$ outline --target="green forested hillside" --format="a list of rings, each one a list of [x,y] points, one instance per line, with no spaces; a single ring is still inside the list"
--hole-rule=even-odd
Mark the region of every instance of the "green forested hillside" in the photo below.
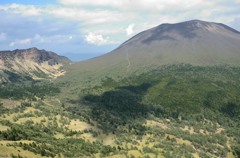
[[[240,68],[239,64],[240,58],[239,49],[240,36],[239,32],[223,24],[193,20],[175,24],[163,24],[138,34],[121,45],[110,53],[87,61],[68,64],[63,67],[66,71],[61,71],[60,67],[56,67],[59,71],[52,79],[34,80],[11,72],[5,73],[9,79],[0,84],[0,157],[42,157],[125,158],[220,158],[240,158]]]
[[[238,67],[225,66],[217,66],[209,67],[185,65],[174,65],[163,67],[135,76],[116,81],[110,78],[102,79],[102,84],[90,89],[84,89],[79,91],[80,100],[70,100],[69,103],[74,104],[67,109],[77,115],[83,115],[96,121],[99,127],[105,131],[126,137],[128,134],[130,140],[135,137],[130,135],[136,135],[141,137],[147,134],[154,134],[154,137],[161,133],[164,135],[169,134],[190,142],[192,149],[183,149],[183,151],[176,149],[176,152],[191,153],[198,152],[201,156],[199,157],[226,156],[230,152],[234,153],[236,157],[239,153],[239,130],[240,102],[239,98],[240,88],[239,74],[240,70]],[[161,132],[155,127],[151,128],[145,125],[148,120],[169,120],[162,125],[166,124],[171,127],[164,130],[160,128]],[[160,141],[152,141],[155,143],[160,143],[164,149],[163,155],[174,156],[176,153],[167,147],[165,143],[161,144]],[[81,107],[88,107],[88,110],[83,112]],[[151,148],[156,153],[160,152],[157,149]],[[232,147],[227,146],[231,139]],[[124,144],[119,136],[119,143]],[[206,143],[207,147],[202,145]]]
[[[68,81],[56,84],[40,82],[29,85],[2,85],[1,94],[0,134],[1,156],[6,157],[89,157],[174,157],[178,155],[184,157],[238,157],[240,153],[240,126],[239,122],[240,110],[240,101],[239,97],[240,89],[240,68],[225,65],[221,66],[211,66],[207,67],[186,65],[167,65],[139,74],[133,74],[127,77],[116,80],[107,76],[100,81],[93,84],[88,88],[74,85],[77,93],[71,96],[66,93],[72,84]],[[15,101],[19,101],[19,105],[9,107],[4,104],[10,98]]]

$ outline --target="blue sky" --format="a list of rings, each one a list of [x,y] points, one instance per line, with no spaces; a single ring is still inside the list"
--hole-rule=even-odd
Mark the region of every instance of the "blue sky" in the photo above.
[[[76,61],[83,60],[103,54],[112,50],[129,38],[142,31],[163,23],[174,23],[193,19],[197,19],[224,23],[240,31],[240,0],[216,0],[212,1],[206,0],[167,0],[94,0],[39,0],[0,0],[0,50],[10,50],[34,47],[51,51],[68,57]]]

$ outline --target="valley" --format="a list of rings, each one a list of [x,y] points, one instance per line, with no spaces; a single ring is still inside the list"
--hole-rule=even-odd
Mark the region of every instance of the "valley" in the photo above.
[[[38,63],[38,72],[45,74],[36,79],[31,74],[30,68],[19,71],[4,66],[4,70],[12,71],[15,75],[3,74],[5,81],[1,83],[0,96],[0,157],[59,157],[132,158],[173,158],[177,157],[196,158],[212,158],[217,157],[236,158],[240,156],[240,69],[239,65],[240,53],[240,33],[223,24],[193,20],[175,24],[163,24],[140,33],[127,41],[111,52],[99,57],[81,62],[71,62],[65,58],[51,55],[42,62]],[[62,76],[50,75],[45,70],[44,63],[55,60],[58,71],[63,71]],[[35,48],[26,50],[30,55],[40,51]],[[25,63],[33,63],[32,57]]]
[[[232,111],[228,106],[229,102],[236,100],[230,104],[240,105],[237,99],[239,91],[235,91],[240,81],[235,79],[240,75],[235,73],[238,68],[212,68],[192,67],[188,65],[181,67],[168,67],[161,71],[155,71],[144,74],[117,82],[109,78],[102,81],[102,85],[89,90],[83,89],[79,95],[79,99],[75,100],[75,96],[64,101],[58,99],[59,91],[54,92],[52,97],[48,96],[40,98],[35,96],[23,97],[28,99],[20,99],[22,104],[11,107],[1,106],[1,141],[2,149],[6,155],[10,156],[12,154],[29,157],[33,156],[60,157],[173,157],[178,154],[185,157],[235,157],[238,150],[237,145],[240,139],[238,133],[239,129],[238,116],[237,110]],[[184,92],[181,90],[184,86],[185,82],[188,82],[188,90]],[[218,75],[214,82],[212,76]],[[198,77],[202,73],[206,74],[206,76]],[[183,92],[178,96],[180,90]],[[157,94],[162,95],[159,98]]]

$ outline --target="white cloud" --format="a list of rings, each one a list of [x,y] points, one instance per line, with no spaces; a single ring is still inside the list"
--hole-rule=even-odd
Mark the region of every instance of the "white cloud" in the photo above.
[[[123,21],[130,18],[132,17],[130,15],[127,19],[125,13],[115,12],[117,11],[101,10],[86,10],[78,8],[74,8],[62,7],[60,8],[52,8],[46,11],[47,14],[58,17],[76,21],[83,22],[87,24],[99,24],[116,22]]]
[[[130,24],[126,29],[126,33],[129,37],[130,36],[134,33],[133,27],[134,29],[135,24]]]
[[[117,26],[113,26],[112,28],[112,26],[108,27],[110,26],[105,26],[105,28],[87,27],[89,28],[82,29],[83,34],[89,34],[89,32],[94,32],[94,34],[105,36],[111,36],[111,37],[115,36],[119,34],[125,34],[127,30],[120,25]]]
[[[30,45],[49,43],[65,43],[70,40],[70,37],[72,36],[66,35],[60,35],[46,36],[42,36],[38,34],[35,34],[35,36],[28,38],[23,39],[19,39],[15,40],[8,45],[12,47],[17,46]]]
[[[40,7],[32,5],[22,5],[14,3],[13,4],[5,5],[0,5],[0,11],[2,10],[6,12],[23,15],[24,16],[48,16],[66,19],[85,23],[90,24],[97,24],[106,23],[117,22],[127,20],[133,18],[131,15],[127,15],[127,13],[116,11],[105,9],[100,10],[100,9],[89,10],[89,9],[75,7],[57,6],[50,6]]]
[[[0,33],[0,41],[2,41],[6,39],[7,38],[7,34],[5,33]]]
[[[122,4],[122,1],[126,1],[124,0],[113,0],[115,1],[109,0],[99,0],[95,1],[87,0],[59,0],[60,3],[65,5],[69,5],[76,6],[76,5],[81,6],[118,6]]]
[[[32,38],[30,39],[32,39],[32,43],[36,44],[43,43],[65,43],[70,41],[73,40],[73,36],[71,35],[61,35],[61,34],[49,36],[44,36],[37,34]]]
[[[54,32],[54,35],[50,35],[43,31],[36,31],[40,33],[33,37],[33,35],[37,33],[35,31],[23,37],[31,37],[33,43],[47,43],[56,42],[60,43],[67,42],[75,42],[80,39],[82,40],[83,34],[87,34],[84,39],[89,43],[99,45],[115,43],[108,40],[110,39],[117,42],[118,44],[126,40],[126,34],[129,36],[144,30],[158,25],[162,23],[172,23],[194,19],[220,22],[228,24],[235,20],[234,19],[239,18],[239,12],[240,8],[239,5],[240,0],[235,0],[231,1],[227,0],[217,0],[213,1],[205,0],[166,0],[113,0],[115,1],[109,0],[56,0],[60,3],[56,5],[41,5],[41,6],[13,4],[7,5],[0,5],[0,11],[3,11],[9,14],[16,14],[16,19],[21,15],[29,17],[25,19],[30,19],[29,16],[31,16],[36,19],[52,19],[56,21],[61,21],[60,25],[73,24],[72,30],[64,29],[69,31],[61,33],[57,26],[53,25],[57,28],[48,27],[49,32]],[[12,45],[16,45],[20,41],[15,41],[13,39]],[[15,37],[21,40],[22,37]],[[5,32],[10,35],[10,32]],[[41,18],[35,18],[37,16]],[[78,33],[78,39],[76,36]]]
[[[40,43],[44,43],[45,41],[44,37],[40,36],[42,35],[36,34],[33,38],[33,40],[39,42]]]
[[[109,37],[104,38],[101,34],[97,34],[90,32],[85,36],[85,41],[90,44],[98,45],[102,45],[113,44],[114,42],[109,40]]]
[[[32,43],[32,39],[30,38],[25,38],[27,39],[16,40],[10,43],[9,46],[14,47],[12,46],[21,45],[30,45]]]
[[[176,17],[181,20],[188,19],[196,19],[199,17],[205,17],[210,18],[214,20],[214,16],[219,15],[217,11],[225,12],[226,11],[233,12],[239,10],[239,7],[237,7],[236,3],[240,2],[240,0],[235,0],[230,2],[227,0],[218,0],[214,1],[204,0],[181,0],[183,1],[175,0],[170,0],[166,1],[160,0],[113,0],[99,0],[95,1],[87,0],[58,0],[59,3],[64,4],[61,6],[58,5],[46,6],[22,5],[14,3],[9,5],[0,5],[0,10],[9,11],[10,13],[14,13],[28,16],[47,15],[76,21],[91,25],[98,24],[124,22],[144,20],[143,18],[145,17],[145,21],[155,21],[154,17],[158,17],[158,19],[163,16],[169,15],[169,20]],[[210,10],[215,9],[215,14],[211,14]],[[226,14],[225,14],[226,17],[231,16]],[[112,6],[115,9],[111,9]],[[211,17],[205,16],[210,15]]]
[[[42,9],[38,7],[36,7],[32,5],[22,5],[14,3],[9,5],[4,5],[0,6],[0,10],[8,11],[16,14],[19,14],[27,16],[37,16],[41,14],[42,13]]]
[[[122,10],[131,10],[133,11],[138,10],[142,11],[143,10],[147,10],[151,12],[154,11],[158,10],[162,10],[171,8],[171,10],[174,9],[182,9],[194,7],[198,7],[207,6],[210,4],[215,3],[207,0],[181,0],[183,1],[175,0],[170,0],[166,1],[160,0],[137,0],[139,1],[133,0],[99,0],[95,1],[87,0],[57,0],[62,4],[68,6],[78,6],[82,7],[86,6],[105,7],[113,7]],[[216,0],[219,1],[223,1],[221,0]]]

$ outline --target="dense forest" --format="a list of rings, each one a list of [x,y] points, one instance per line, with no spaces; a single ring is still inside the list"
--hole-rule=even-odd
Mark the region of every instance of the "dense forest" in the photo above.
[[[229,137],[234,135],[234,142],[233,149],[234,154],[239,156],[239,144],[240,138],[239,138],[240,100],[238,96],[240,95],[240,69],[237,67],[226,66],[206,67],[186,65],[167,66],[136,76],[125,78],[119,82],[111,78],[107,78],[102,81],[102,85],[98,86],[90,90],[84,89],[79,93],[80,98],[78,102],[81,106],[85,105],[90,106],[90,110],[89,114],[90,118],[98,122],[99,127],[106,132],[111,132],[115,134],[129,133],[130,131],[134,131],[133,134],[142,135],[154,132],[144,125],[145,120],[154,118],[161,119],[169,119],[179,125],[176,126],[183,126],[190,123],[196,129],[200,129],[206,120],[213,123],[206,127],[209,131],[214,131],[217,126],[221,126],[225,129],[225,134]],[[212,136],[204,136],[198,135],[194,137],[176,129],[170,131],[181,138],[185,138],[192,142],[203,144],[208,140],[209,149],[217,147],[214,144],[216,140],[223,141],[220,144],[226,143],[226,137],[222,135]],[[85,115],[82,111],[77,112],[78,106],[68,107],[75,115]],[[225,153],[221,153],[224,149],[218,149],[220,155]]]
[[[30,83],[14,84],[8,83],[0,85],[0,98],[11,98],[17,100],[21,99],[28,98],[28,99],[37,97],[41,98],[48,95],[52,96],[60,92],[60,88],[52,83],[47,82],[43,82],[37,83],[39,82],[32,82],[34,83]]]
[[[72,98],[65,100],[59,99],[59,95],[66,93],[63,86],[67,84],[56,84],[43,82],[28,84],[2,85],[0,92],[1,99],[21,100],[21,105],[9,108],[1,104],[0,125],[5,130],[0,130],[0,144],[4,150],[9,148],[14,152],[7,155],[13,157],[28,157],[26,151],[36,156],[57,157],[111,157],[115,156],[122,157],[176,157],[176,155],[183,157],[240,157],[240,101],[239,97],[240,89],[240,68],[227,66],[206,67],[186,65],[174,65],[163,67],[137,75],[130,76],[117,81],[111,77],[107,77],[91,88],[83,88],[78,91],[78,99]]]

